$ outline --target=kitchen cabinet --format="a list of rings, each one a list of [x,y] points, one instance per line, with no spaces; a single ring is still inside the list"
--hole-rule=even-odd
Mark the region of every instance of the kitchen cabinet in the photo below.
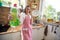
[[[8,22],[8,15],[10,11],[10,8],[6,7],[0,7],[0,32],[6,32],[10,26],[8,24],[9,20]]]
[[[19,32],[21,31],[17,32],[5,33],[1,33],[0,36],[0,40],[21,40],[21,32]]]
[[[32,34],[32,40],[37,40],[37,34],[38,36],[37,32],[37,29],[33,29]]]
[[[6,7],[0,7],[0,24],[4,24],[4,25],[8,23],[8,13],[10,12],[10,8]]]
[[[38,40],[41,40],[43,38],[44,32],[44,27],[36,30],[38,31],[37,35],[38,33]]]
[[[32,34],[32,39],[35,40],[41,40],[43,37],[44,32],[43,34],[44,30],[44,28],[35,28],[37,29],[33,29]]]

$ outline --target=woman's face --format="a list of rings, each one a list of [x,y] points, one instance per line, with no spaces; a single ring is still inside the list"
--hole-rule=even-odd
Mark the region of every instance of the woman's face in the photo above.
[[[28,6],[26,9],[26,13],[30,13],[30,8]]]

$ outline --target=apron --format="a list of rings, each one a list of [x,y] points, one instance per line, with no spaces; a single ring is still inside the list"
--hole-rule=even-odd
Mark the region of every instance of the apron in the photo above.
[[[24,21],[23,20],[22,30],[22,34],[23,40],[32,40],[32,31],[31,20],[29,16],[30,15],[26,15]]]

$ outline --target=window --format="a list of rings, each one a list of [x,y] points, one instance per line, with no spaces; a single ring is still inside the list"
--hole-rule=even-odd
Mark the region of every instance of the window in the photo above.
[[[27,0],[20,0],[20,5],[24,6],[23,7],[23,10],[26,6]]]
[[[43,0],[43,3],[42,14],[46,16],[47,19],[51,19],[58,20],[58,13],[60,13],[60,0]]]

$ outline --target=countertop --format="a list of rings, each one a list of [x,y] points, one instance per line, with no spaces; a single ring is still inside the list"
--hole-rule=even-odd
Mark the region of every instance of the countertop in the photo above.
[[[8,32],[4,32],[0,33],[0,35],[9,34],[10,33],[21,32],[21,25],[17,26],[17,27],[13,29],[14,28],[10,28],[6,31]],[[36,29],[44,27],[44,26],[40,24],[41,25],[36,26],[32,26],[32,29]]]
[[[50,23],[45,21],[46,21],[40,20],[40,22],[42,22],[43,23],[43,25],[42,24],[38,24],[37,26],[35,25],[35,26],[32,26],[32,29],[38,29],[38,28],[41,28],[44,27],[44,25],[52,25],[52,26],[60,25],[60,23],[55,23],[55,22]],[[7,31],[7,32],[2,32],[2,33],[0,33],[0,35],[3,35],[3,34],[9,34],[9,33],[21,32],[21,25],[18,26],[15,28],[14,29],[13,28],[9,28]],[[12,29],[13,29],[13,30]]]

